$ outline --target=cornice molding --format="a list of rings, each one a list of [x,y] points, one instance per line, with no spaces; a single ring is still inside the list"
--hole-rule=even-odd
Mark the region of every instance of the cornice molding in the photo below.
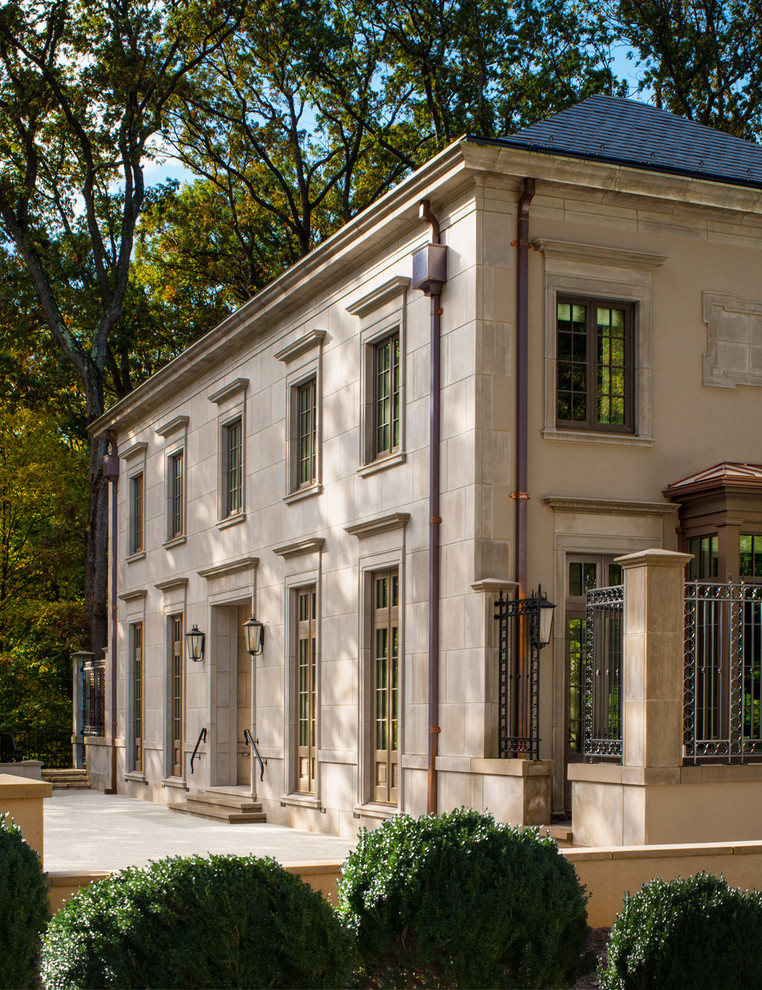
[[[544,503],[555,511],[566,512],[601,514],[651,515],[660,516],[676,515],[679,510],[679,506],[673,504],[653,502],[601,499],[561,496],[548,496],[543,499]]]
[[[405,528],[409,522],[410,514],[397,512],[361,522],[345,527],[345,532],[360,539],[397,529]]]
[[[274,357],[279,360],[285,363],[289,363],[310,350],[317,347],[321,346],[326,336],[326,331],[319,329],[313,329],[299,338],[294,342],[275,352]]]
[[[232,382],[222,387],[208,396],[209,401],[215,404],[221,404],[230,398],[242,392],[245,393],[248,387],[249,382],[249,378],[237,378]]]
[[[362,318],[380,307],[389,300],[405,294],[411,283],[411,278],[403,276],[397,276],[347,305],[346,310],[352,315]]]
[[[582,262],[613,267],[647,270],[658,268],[668,260],[666,256],[637,251],[578,242],[569,242],[545,238],[537,238],[532,242],[534,248],[548,257],[561,260]]]
[[[187,428],[189,421],[189,415],[179,415],[167,422],[156,428],[157,434],[163,437],[168,436],[182,429]]]
[[[273,549],[273,553],[286,559],[314,552],[318,552],[322,551],[326,541],[321,537],[314,537],[282,545]]]
[[[176,576],[160,582],[155,582],[154,587],[160,591],[164,592],[187,586],[189,582],[189,578]]]
[[[207,568],[196,571],[198,575],[207,580],[221,578],[241,571],[247,569],[253,569],[257,567],[259,562],[259,557],[251,556],[244,556]]]
[[[147,589],[142,588],[140,589],[135,589],[123,592],[117,596],[122,602],[129,602],[147,598]]]
[[[147,442],[138,442],[129,447],[120,454],[121,458],[126,461],[137,458],[140,454],[145,454],[148,448]]]

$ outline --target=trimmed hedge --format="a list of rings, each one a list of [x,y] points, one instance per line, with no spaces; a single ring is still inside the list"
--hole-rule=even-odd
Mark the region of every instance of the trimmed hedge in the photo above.
[[[0,988],[14,988],[18,990],[36,986],[42,934],[50,916],[46,879],[38,855],[24,840],[21,829],[0,813],[0,950]]]
[[[585,952],[587,933],[585,895],[572,866],[559,854],[554,840],[540,837],[537,832],[496,823],[490,815],[463,808],[441,816],[415,818],[404,815],[386,821],[374,831],[361,830],[357,850],[347,857],[339,884],[340,916],[355,935],[361,980],[384,986],[495,987],[569,987],[595,963]]]
[[[79,892],[52,920],[44,944],[42,975],[47,985],[59,988],[131,988],[344,987],[351,971],[350,943],[328,902],[272,859],[215,855],[168,858],[141,868],[128,868]]]
[[[646,884],[634,895],[626,895],[622,912],[617,917],[611,931],[606,964],[600,967],[599,976],[602,990],[639,990],[656,986],[661,990],[760,990],[762,984],[762,894],[730,888],[724,878],[701,873],[696,876],[669,881],[655,879]]]

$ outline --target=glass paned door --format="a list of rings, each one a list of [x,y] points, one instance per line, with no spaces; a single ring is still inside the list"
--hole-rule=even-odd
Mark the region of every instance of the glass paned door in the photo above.
[[[297,591],[296,597],[297,611],[297,790],[306,793],[315,793],[316,765],[316,590],[314,586]]]
[[[172,636],[171,667],[171,709],[172,713],[171,726],[171,746],[172,776],[182,777],[183,771],[183,636],[183,621],[182,616],[175,616],[170,620]]]
[[[372,650],[374,751],[373,758],[373,800],[385,803],[396,803],[398,799],[398,699],[399,665],[399,574],[395,569],[374,574],[373,579],[373,646]]]

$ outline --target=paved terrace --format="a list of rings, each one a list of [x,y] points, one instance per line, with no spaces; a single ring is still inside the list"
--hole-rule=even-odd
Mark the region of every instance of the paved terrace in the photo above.
[[[305,832],[266,823],[230,825],[170,812],[164,805],[94,791],[54,790],[52,798],[44,800],[44,866],[47,871],[85,871],[110,872],[132,865],[142,866],[170,855],[245,854],[253,853],[259,856],[271,856],[284,865],[296,863],[341,862],[356,843],[351,840]]]

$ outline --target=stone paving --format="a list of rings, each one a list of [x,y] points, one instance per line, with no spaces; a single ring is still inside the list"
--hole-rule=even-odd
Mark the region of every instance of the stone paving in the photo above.
[[[355,845],[353,840],[305,832],[265,823],[230,825],[170,812],[164,805],[95,791],[54,790],[52,797],[44,801],[44,865],[47,872],[84,871],[111,872],[129,865],[145,865],[150,861],[173,855],[220,853],[270,855],[284,865],[299,863],[341,862]]]

